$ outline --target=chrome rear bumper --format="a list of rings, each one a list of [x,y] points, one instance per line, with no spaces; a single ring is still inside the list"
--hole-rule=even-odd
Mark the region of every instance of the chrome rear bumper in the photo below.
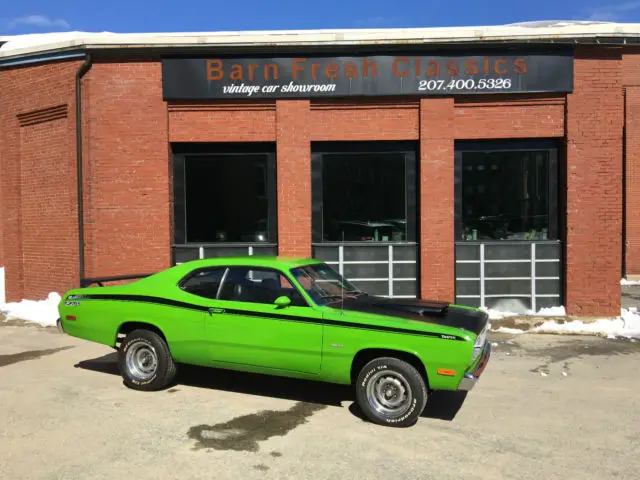
[[[459,384],[458,389],[460,391],[470,391],[476,384],[487,365],[491,355],[491,343],[487,341],[479,360],[467,370]]]

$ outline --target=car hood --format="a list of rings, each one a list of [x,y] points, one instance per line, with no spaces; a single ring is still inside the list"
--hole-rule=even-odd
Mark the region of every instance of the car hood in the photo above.
[[[477,335],[484,329],[488,322],[488,316],[485,312],[441,301],[414,299],[392,299],[367,295],[361,295],[357,297],[345,297],[342,304],[332,305],[336,309],[407,319],[442,326],[465,329]]]

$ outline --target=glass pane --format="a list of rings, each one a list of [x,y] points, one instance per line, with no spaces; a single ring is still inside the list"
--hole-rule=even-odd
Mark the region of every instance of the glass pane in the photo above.
[[[531,309],[531,298],[523,296],[524,297],[504,297],[506,298],[494,297],[485,299],[485,305],[488,309],[505,311],[519,313],[524,313]]]
[[[300,306],[308,306],[299,292],[284,275],[273,270],[263,269],[253,269],[240,267],[230,269],[222,287],[219,298],[222,300],[266,304],[273,304],[278,297],[283,296],[289,297],[292,301],[291,305]]]
[[[384,296],[388,296],[389,290],[389,281],[359,281],[355,280],[357,281],[353,281],[353,285],[359,289],[371,295]],[[398,294],[397,290],[395,293]]]
[[[407,264],[395,264],[393,267],[393,277],[397,279],[398,278],[411,278],[416,279],[418,276],[418,268],[417,263],[409,263]]]
[[[460,298],[456,297],[456,303],[460,305],[467,306],[475,308],[479,308],[480,306],[480,298]]]
[[[550,208],[556,210],[558,205],[549,205],[550,191],[550,151],[496,151],[492,152],[462,152],[460,196],[461,204],[462,230],[462,240],[548,240],[550,231],[549,216]]]
[[[389,253],[388,246],[378,247],[380,246],[344,246],[344,261],[383,261],[387,262]]]
[[[563,306],[559,296],[557,297],[536,297],[536,309],[539,310],[543,308],[547,308]]]
[[[413,281],[394,281],[393,286],[393,296],[409,296],[418,297],[418,291],[417,282]]]
[[[480,295],[480,281],[474,280],[456,280],[456,295],[462,295],[466,296],[471,295]]]
[[[248,255],[248,247],[222,247],[218,248],[210,247],[204,247],[204,258],[213,258],[231,256],[243,256]]]
[[[189,274],[183,282],[182,281],[181,288],[186,292],[206,298],[211,299],[215,299],[220,285],[221,280],[226,268],[216,268],[212,269],[202,270],[193,274]]]
[[[339,259],[339,248],[333,246],[329,247],[325,247],[313,246],[313,257],[321,260],[327,262],[337,262]]]
[[[185,162],[186,204],[186,241],[201,243],[226,242],[268,242],[268,233],[267,162],[267,155],[215,155],[187,157]]]
[[[183,263],[194,260],[199,259],[199,248],[174,248],[174,260],[176,264]]]
[[[413,246],[406,246],[394,245],[393,248],[393,255],[395,261],[405,261],[412,260],[417,261],[417,247],[412,245]]]
[[[323,241],[407,241],[406,186],[405,155],[396,153],[374,154],[362,154],[327,154],[323,156],[322,166],[323,190]]]

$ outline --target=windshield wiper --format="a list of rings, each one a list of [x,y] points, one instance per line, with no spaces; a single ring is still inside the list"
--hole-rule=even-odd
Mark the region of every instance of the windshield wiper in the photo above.
[[[340,299],[343,297],[340,295],[320,295],[320,298],[325,299]]]

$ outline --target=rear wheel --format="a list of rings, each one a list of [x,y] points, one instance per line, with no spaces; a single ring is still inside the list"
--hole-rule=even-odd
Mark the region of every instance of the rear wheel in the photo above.
[[[150,391],[159,390],[168,386],[176,376],[176,367],[168,347],[164,339],[155,332],[144,329],[137,329],[126,335],[118,354],[118,366],[126,386],[135,390]]]
[[[396,358],[388,357],[381,357],[368,362],[359,373],[356,386],[356,395],[359,406],[367,418],[376,424],[398,427],[406,427],[415,424],[425,407],[427,400],[427,392],[426,383],[419,371],[410,364]]]

